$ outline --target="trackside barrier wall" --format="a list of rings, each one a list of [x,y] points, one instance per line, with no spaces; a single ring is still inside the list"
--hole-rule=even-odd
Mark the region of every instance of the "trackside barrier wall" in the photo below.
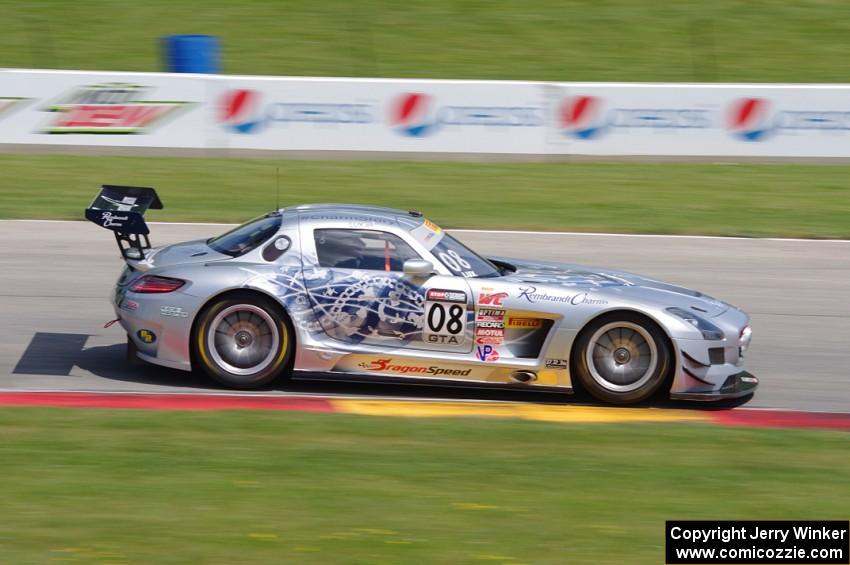
[[[314,152],[327,154],[472,155],[562,157],[567,156],[721,158],[850,158],[850,85],[571,83],[275,77],[2,69],[0,73],[0,150],[86,148],[95,153],[109,148],[179,150],[210,155],[222,154],[272,155],[276,152]]]

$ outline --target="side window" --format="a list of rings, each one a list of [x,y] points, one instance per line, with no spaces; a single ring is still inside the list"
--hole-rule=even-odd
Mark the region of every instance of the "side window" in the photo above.
[[[371,230],[334,229],[315,229],[314,235],[319,265],[325,268],[359,269],[381,271],[402,271],[405,260],[421,258],[414,250],[400,238],[395,235],[386,232]]]

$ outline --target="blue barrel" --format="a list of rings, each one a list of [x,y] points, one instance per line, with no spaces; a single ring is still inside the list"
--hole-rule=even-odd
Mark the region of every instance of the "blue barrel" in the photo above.
[[[215,74],[220,73],[219,52],[219,42],[217,37],[205,35],[173,35],[163,37],[163,44],[167,72],[180,73],[196,73]]]

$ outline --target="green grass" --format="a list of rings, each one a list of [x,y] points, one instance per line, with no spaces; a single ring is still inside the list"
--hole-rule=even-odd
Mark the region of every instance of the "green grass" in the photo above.
[[[56,218],[79,219],[102,183],[156,186],[165,203],[165,210],[149,212],[149,220],[241,222],[274,207],[275,167],[281,166],[281,205],[311,202],[350,202],[419,209],[446,227],[653,233],[680,233],[761,236],[850,237],[850,166],[560,163],[497,164],[378,161],[291,161],[35,155],[0,155],[0,218]]]
[[[250,0],[231,2],[204,0],[89,0],[84,2],[0,0],[4,28],[0,38],[0,67],[31,67],[161,71],[158,37],[178,33],[203,33],[221,36],[223,48],[223,66],[226,73],[247,74],[552,80],[847,82],[846,63],[850,55],[850,4],[842,0],[796,0],[790,3],[765,0],[683,0],[675,2],[624,0],[538,0],[531,2],[476,0],[435,0],[424,2],[328,0],[323,2]]]
[[[481,419],[395,419],[325,414],[234,412],[194,413],[11,408],[0,410],[0,548],[4,562],[21,565],[62,559],[72,563],[484,563],[661,563],[665,519],[845,519],[850,502],[850,452],[846,433],[728,429],[699,425],[568,425]]]

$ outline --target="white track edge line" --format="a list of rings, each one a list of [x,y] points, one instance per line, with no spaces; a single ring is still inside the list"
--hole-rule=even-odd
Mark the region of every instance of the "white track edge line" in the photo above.
[[[850,239],[833,239],[760,237],[722,236],[696,235],[658,234],[639,234],[595,232],[545,231],[517,230],[452,229],[447,227],[447,231],[459,233],[501,234],[542,236],[609,237],[642,238],[659,238],[709,240],[758,241],[793,242],[810,243],[850,243]],[[196,226],[229,227],[239,225],[230,223],[180,222],[148,222],[149,225],[175,226]],[[82,223],[82,220],[54,220],[32,219],[1,219],[0,223],[11,223],[15,222],[30,223]]]

